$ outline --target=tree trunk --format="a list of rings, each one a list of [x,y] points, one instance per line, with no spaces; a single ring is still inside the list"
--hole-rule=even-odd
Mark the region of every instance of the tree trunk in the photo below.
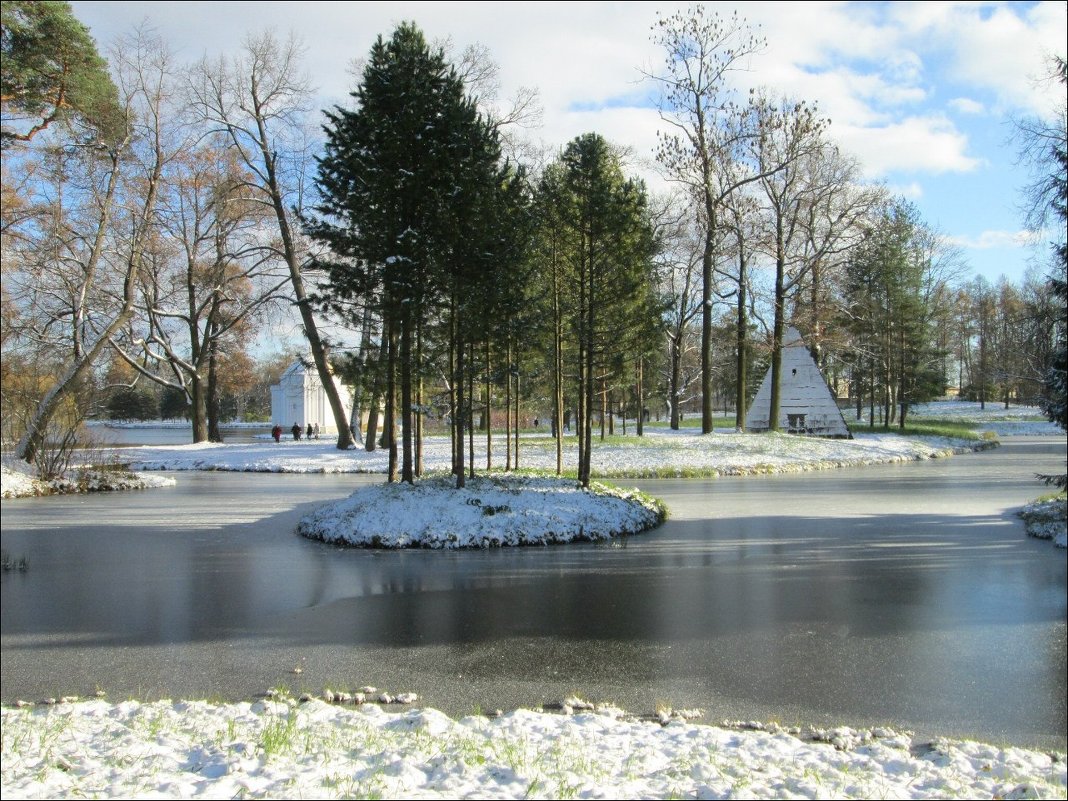
[[[769,431],[778,431],[781,401],[782,371],[782,348],[785,323],[785,258],[782,231],[780,218],[777,233],[776,278],[775,289],[772,356],[771,384],[769,418]]]
[[[208,441],[215,443],[223,443],[223,438],[220,429],[218,391],[218,384],[214,349],[213,347],[209,357],[205,410],[206,416]]]
[[[413,357],[412,338],[412,323],[411,303],[404,303],[403,308],[400,338],[401,405],[402,427],[402,448],[401,481],[410,484],[414,483],[414,452],[412,439],[414,427],[412,423],[413,388],[412,361]]]
[[[702,434],[709,434],[713,432],[712,349],[712,302],[714,247],[715,243],[714,214],[710,201],[706,201],[709,218],[702,257],[702,324],[701,357],[702,417]]]
[[[563,323],[560,299],[559,276],[554,269],[553,276],[554,354],[554,418],[556,430],[556,475],[562,475],[562,456],[564,403],[563,398],[563,335],[562,331]]]
[[[474,342],[469,344],[468,362],[469,360],[467,393],[468,399],[468,465],[469,475],[472,480],[475,476],[474,459],[475,428],[474,421],[474,363],[475,365]]]
[[[485,391],[486,447],[487,451],[486,458],[486,468],[488,472],[492,467],[492,413],[490,372],[491,368],[490,353],[490,346],[488,340],[485,344]]]
[[[515,424],[514,451],[513,466],[517,471],[520,466],[520,414],[521,410],[520,403],[521,381],[517,363],[515,379],[515,405],[514,416]]]
[[[123,303],[116,317],[108,324],[94,343],[87,350],[81,341],[79,332],[75,332],[74,360],[42,398],[17,445],[14,454],[16,458],[34,464],[44,443],[47,430],[64,396],[74,392],[84,384],[95,361],[110,340],[129,320],[133,315],[138,273],[141,263],[140,240],[136,239],[127,262],[123,291]],[[119,177],[119,166],[121,155],[130,140],[126,140],[117,148],[109,153],[111,164],[107,187],[101,200],[94,239],[86,267],[87,282],[92,281],[103,252],[110,224]],[[143,225],[154,207],[156,187],[161,170],[161,164],[157,150],[157,162],[149,188],[149,192],[141,218]],[[83,298],[88,287],[85,283],[82,294]]]
[[[365,441],[365,450],[369,452],[375,451],[377,447],[380,411],[383,395],[383,385],[388,367],[388,339],[386,326],[384,321],[382,335],[379,348],[378,361],[372,384]]]
[[[743,252],[739,257],[739,276],[736,315],[736,390],[735,394],[736,416],[736,431],[745,432],[747,405],[747,367],[746,348],[748,336],[746,306],[746,260]],[[740,250],[743,244],[739,243]]]
[[[398,335],[395,329],[395,322],[391,319],[388,324],[388,355],[387,362],[385,423],[384,427],[385,441],[385,446],[388,450],[387,482],[392,483],[398,481],[398,456],[396,430],[396,368],[398,345]]]
[[[424,442],[424,421],[425,417],[424,406],[422,327],[421,321],[417,328],[416,359],[417,374],[415,428],[415,477],[422,477],[424,470],[424,452],[423,448]]]
[[[506,445],[506,471],[511,471],[512,467],[512,434],[511,425],[512,353],[512,346],[511,337],[509,334],[506,356],[505,387],[505,423]]]
[[[582,486],[588,488],[591,476],[592,434],[592,418],[595,395],[595,382],[594,378],[595,358],[595,307],[593,241],[592,235],[588,242],[589,252],[586,256],[588,276],[585,307],[583,309],[586,319],[585,328],[587,339],[585,357],[586,361],[585,368],[585,415],[583,436],[584,444],[579,479]]]
[[[600,439],[603,443],[606,435],[606,423],[608,415],[607,410],[607,391],[604,380],[602,377],[600,391],[597,393],[600,399],[600,404],[599,415],[600,413],[599,430]]]
[[[361,337],[357,368],[353,389],[353,400],[350,414],[349,429],[357,443],[364,444],[362,418],[365,390],[365,386],[372,348],[371,339],[372,329],[371,310],[369,304],[364,311],[361,327]]]
[[[455,398],[453,413],[453,467],[456,478],[456,489],[462,489],[465,485],[464,442],[463,434],[465,418],[464,411],[464,345],[459,340],[454,310],[453,321],[453,330],[455,369],[453,376],[453,394]]]
[[[422,411],[424,399],[424,384],[422,375],[420,375],[417,382],[417,388],[416,403],[419,410],[416,415],[415,420],[415,474],[417,478],[422,477],[424,470],[424,415]]]
[[[555,449],[556,453],[556,474],[561,476],[563,463],[562,455],[565,418],[564,420],[563,370],[562,339],[559,328],[554,334],[555,363],[554,368],[554,419],[556,431]]]
[[[639,357],[637,364],[637,378],[636,395],[637,413],[636,432],[638,437],[643,437],[644,415],[644,358]]]
[[[681,329],[674,337],[670,355],[671,361],[670,396],[670,429],[679,431],[681,419],[680,405],[681,387],[681,362],[682,334]]]

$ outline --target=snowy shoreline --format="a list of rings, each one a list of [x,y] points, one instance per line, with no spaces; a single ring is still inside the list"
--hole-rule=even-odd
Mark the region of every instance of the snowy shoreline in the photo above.
[[[281,695],[253,702],[49,700],[38,704],[2,709],[2,789],[4,798],[193,796],[220,797],[578,797],[1019,798],[1065,798],[1067,786],[1065,754],[940,738],[918,743],[910,733],[883,729],[785,729],[774,723],[727,721],[717,726],[690,723],[697,710],[659,710],[660,720],[635,719],[617,708],[567,699],[557,712],[518,710],[492,716],[453,719],[431,708],[394,712],[384,706],[392,700],[415,701],[415,697],[359,696],[324,691],[323,697],[298,700]],[[680,475],[782,472],[932,458],[988,446],[981,442],[875,435],[848,442],[781,436],[724,434],[709,438],[690,432],[656,432],[642,441],[615,442],[593,453],[628,470],[676,467]],[[273,472],[381,472],[367,469],[338,470],[340,462],[364,466],[386,455],[336,451],[330,441],[122,449],[157,455],[161,469],[269,470]],[[524,438],[524,468],[556,464],[549,438]],[[511,500],[492,501],[484,492],[467,510],[479,521],[503,522]],[[1005,421],[1017,433],[1049,434],[1041,423]],[[334,531],[347,510],[322,512]],[[174,483],[172,479],[141,473],[136,478]],[[3,470],[5,498],[13,472]],[[421,510],[424,522],[435,519],[433,511]],[[435,455],[432,440],[427,461],[448,455]]]
[[[693,428],[675,432],[665,431],[594,445],[591,471],[594,478],[706,477],[833,469],[843,467],[913,461],[965,453],[998,445],[996,440],[969,440],[940,437],[904,437],[894,434],[863,434],[852,440],[831,440],[780,434],[748,434],[724,431],[706,437]],[[237,444],[206,443],[169,446],[137,446],[110,452],[133,471],[184,471],[188,470],[298,473],[386,473],[388,454],[382,449],[370,452],[358,448],[339,452],[331,440]],[[550,437],[533,435],[522,438],[521,463],[522,471],[555,471],[555,443]],[[427,472],[448,472],[452,458],[450,441],[445,437],[428,437],[424,444],[424,465]],[[475,462],[477,472],[483,472],[487,463],[485,441],[476,441]],[[577,450],[573,441],[564,443],[564,469],[574,466]],[[492,466],[499,472],[504,458],[499,444],[495,445]]]
[[[247,703],[217,704],[202,701],[108,702],[100,700],[3,710],[3,794],[5,798],[106,797],[230,797],[607,798],[728,797],[777,798],[1064,798],[1067,783],[1065,755],[940,738],[928,743],[916,743],[910,734],[887,729],[790,731],[757,724],[696,725],[665,712],[662,721],[636,721],[617,708],[586,705],[567,714],[518,710],[491,717],[471,716],[455,720],[431,708],[392,712],[372,703],[342,705],[283,697]]]

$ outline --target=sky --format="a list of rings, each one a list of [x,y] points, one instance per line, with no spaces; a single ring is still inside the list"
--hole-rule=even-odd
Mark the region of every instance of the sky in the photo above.
[[[768,41],[739,81],[813,103],[831,120],[829,135],[860,162],[866,179],[884,182],[892,191],[915,203],[924,219],[958,247],[971,275],[1020,281],[1037,257],[1044,273],[1049,237],[1031,238],[1022,230],[1021,193],[1030,176],[1018,163],[1013,120],[1064,112],[1064,89],[1047,80],[1051,55],[1064,56],[1068,16],[1065,2],[885,3],[796,3],[709,4],[724,16],[736,11]],[[119,36],[146,21],[161,34],[180,62],[235,51],[246,36],[270,29],[280,36],[295,35],[306,45],[304,65],[323,109],[344,102],[353,85],[352,61],[365,57],[378,34],[387,38],[398,23],[413,19],[431,40],[451,39],[457,53],[469,44],[484,44],[500,67],[501,95],[506,98],[522,87],[537,88],[544,111],[542,127],[528,133],[552,150],[591,130],[633,150],[636,166],[654,190],[664,186],[651,164],[658,130],[665,128],[655,107],[656,87],[642,75],[660,70],[664,53],[650,38],[657,18],[690,7],[675,3],[538,3],[184,2],[149,4],[77,1],[70,4],[104,51]]]

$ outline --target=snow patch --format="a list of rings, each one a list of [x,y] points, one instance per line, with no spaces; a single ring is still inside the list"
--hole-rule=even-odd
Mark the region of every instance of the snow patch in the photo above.
[[[155,488],[174,486],[176,482],[170,478],[130,472],[126,470],[103,470],[83,469],[71,470],[64,476],[48,480],[34,478],[34,468],[26,462],[6,459],[0,467],[0,497],[7,499],[45,495]]]
[[[513,476],[484,476],[467,479],[464,489],[456,489],[453,476],[425,479],[414,484],[396,483],[358,488],[348,499],[320,508],[302,520],[297,529],[303,536],[327,542],[379,548],[424,548],[441,549],[474,548],[605,540],[646,530],[662,522],[666,513],[662,505],[636,490],[624,491],[595,483],[587,490],[566,479]]]
[[[915,744],[907,733],[837,729],[823,732],[825,742],[772,730],[748,730],[692,724],[675,719],[665,725],[591,713],[565,715],[519,710],[491,718],[476,716],[455,720],[433,709],[388,712],[375,705],[341,706],[283,698],[221,705],[197,701],[125,702],[113,705],[99,700],[2,710],[2,790],[5,798],[114,797],[380,797],[463,798],[470,797],[725,798],[1064,798],[1067,784],[1065,755],[945,739]]]
[[[1052,540],[1057,547],[1068,548],[1068,500],[1063,497],[1034,502],[1019,512],[1026,524],[1028,534],[1036,538]]]

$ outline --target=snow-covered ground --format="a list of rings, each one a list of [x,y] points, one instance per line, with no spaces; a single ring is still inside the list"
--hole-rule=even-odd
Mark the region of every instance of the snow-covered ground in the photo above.
[[[1028,534],[1037,538],[1052,540],[1057,547],[1068,548],[1068,504],[1067,500],[1063,497],[1033,502],[1020,511],[1020,515],[1024,520],[1027,528]]]
[[[702,436],[697,429],[652,429],[643,437],[613,438],[606,443],[594,442],[591,470],[596,477],[706,476],[790,472],[931,458],[974,449],[979,442],[936,437],[903,437],[893,434],[860,435],[852,441],[800,437],[784,434],[741,434],[723,430],[712,436]],[[362,449],[338,451],[331,440],[282,440],[240,444],[210,443],[126,448],[113,452],[134,470],[211,470],[312,473],[385,473],[388,455],[382,448],[370,453]],[[549,435],[532,435],[521,438],[520,465],[522,469],[555,470],[555,443]],[[452,449],[446,436],[427,437],[423,448],[426,471],[449,471]],[[565,469],[577,464],[577,444],[573,437],[565,441],[563,460]],[[477,437],[474,463],[479,471],[486,466],[485,438]],[[493,466],[504,466],[504,440],[496,435],[493,444]]]
[[[937,401],[912,407],[909,412],[910,417],[924,417],[976,423],[984,430],[1000,436],[1030,435],[1034,436],[1051,435],[1064,435],[1064,431],[1058,426],[1047,419],[1039,407],[1011,405],[1007,410],[1002,403],[988,402],[984,405],[978,402],[960,401]]]
[[[941,739],[928,743],[915,743],[909,734],[885,730],[754,730],[742,723],[715,727],[685,723],[684,715],[662,715],[666,722],[629,720],[613,707],[564,714],[518,710],[492,718],[477,716],[454,720],[432,709],[391,712],[373,703],[336,705],[316,699],[301,703],[285,698],[227,705],[200,702],[110,703],[100,700],[3,710],[2,782],[3,798],[115,797],[218,798],[685,798],[1065,798],[1065,755]]]

